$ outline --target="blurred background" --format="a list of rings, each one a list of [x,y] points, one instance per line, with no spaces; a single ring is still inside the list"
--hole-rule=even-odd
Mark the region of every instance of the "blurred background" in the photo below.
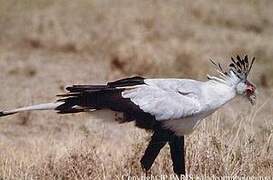
[[[77,84],[102,83],[127,76],[138,75],[161,78],[173,77],[206,80],[206,74],[214,72],[209,58],[227,65],[231,56],[248,54],[257,58],[249,79],[256,84],[260,93],[257,106],[252,109],[248,102],[239,99],[211,118],[211,123],[201,125],[200,130],[188,138],[187,145],[190,152],[187,156],[191,161],[187,168],[189,173],[203,175],[259,175],[263,174],[272,175],[273,155],[270,151],[273,122],[272,118],[273,54],[273,1],[267,0],[194,0],[139,0],[135,1],[123,0],[79,0],[75,1],[55,0],[0,0],[0,109],[5,109],[55,100],[55,95],[63,92],[66,85]],[[0,177],[5,178],[33,177],[44,178],[92,178],[97,177],[112,178],[127,172],[124,167],[130,165],[130,173],[142,173],[137,161],[146,147],[138,144],[150,135],[129,125],[104,124],[86,114],[72,115],[57,115],[51,112],[33,112],[20,114],[0,120]],[[171,165],[166,152],[152,171],[152,173],[171,173]],[[210,164],[218,150],[220,164]],[[200,137],[204,137],[203,146],[199,144],[198,148],[194,146]],[[235,148],[224,148],[234,142]],[[251,142],[250,150],[246,146],[245,142]]]

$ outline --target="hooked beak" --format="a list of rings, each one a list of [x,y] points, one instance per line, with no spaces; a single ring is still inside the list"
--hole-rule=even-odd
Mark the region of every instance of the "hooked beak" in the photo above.
[[[256,94],[255,93],[251,94],[249,97],[248,95],[248,99],[252,105],[255,105],[256,103]]]
[[[257,95],[256,87],[248,81],[247,82],[246,95],[248,99],[252,105],[255,105],[256,101],[256,93]]]

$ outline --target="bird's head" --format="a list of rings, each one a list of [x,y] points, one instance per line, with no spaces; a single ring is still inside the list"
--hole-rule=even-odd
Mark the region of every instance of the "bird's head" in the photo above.
[[[213,60],[212,63],[217,66],[217,70],[220,74],[220,78],[217,79],[221,81],[230,84],[234,86],[237,94],[245,97],[249,100],[252,105],[254,105],[256,100],[256,86],[247,79],[252,67],[255,60],[255,57],[253,57],[250,63],[247,54],[244,58],[240,58],[240,55],[235,58],[231,57],[231,63],[230,63],[228,71],[224,71],[219,62],[217,65]]]
[[[246,81],[240,82],[236,87],[236,91],[238,95],[241,95],[247,97],[247,98],[253,106],[255,104],[256,98],[256,89],[255,85],[250,82],[247,79]]]
[[[248,56],[246,55],[242,60],[239,55],[235,58],[237,59],[231,58],[231,64],[229,65],[230,69],[229,68],[229,73],[233,73],[237,76],[239,80],[237,85],[236,86],[236,90],[237,94],[245,96],[250,101],[252,105],[254,105],[256,100],[256,86],[247,79],[248,76],[253,64],[255,60],[255,58],[254,56],[249,64]]]

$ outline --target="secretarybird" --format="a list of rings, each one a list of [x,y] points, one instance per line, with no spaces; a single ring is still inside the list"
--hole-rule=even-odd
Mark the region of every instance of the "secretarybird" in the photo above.
[[[216,67],[219,76],[213,76],[207,75],[208,80],[203,82],[189,79],[147,79],[138,76],[107,83],[106,85],[74,85],[66,88],[67,94],[57,95],[61,98],[55,102],[31,106],[0,112],[0,116],[4,116],[14,114],[19,112],[35,110],[54,110],[61,114],[85,112],[90,112],[110,110],[113,112],[113,119],[121,123],[134,121],[137,127],[152,130],[153,134],[146,150],[140,162],[144,170],[148,171],[162,148],[168,143],[170,147],[171,158],[173,163],[173,170],[178,175],[185,174],[184,143],[184,135],[190,134],[203,119],[211,114],[228,102],[238,96],[246,97],[252,105],[255,104],[256,96],[255,92],[256,86],[250,83],[247,79],[255,58],[249,62],[247,54],[244,58],[237,57],[231,59],[231,63],[225,72],[221,65],[211,61]]]

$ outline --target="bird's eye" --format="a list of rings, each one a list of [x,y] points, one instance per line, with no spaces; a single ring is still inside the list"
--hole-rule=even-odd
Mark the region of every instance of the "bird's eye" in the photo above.
[[[253,94],[254,93],[253,89],[248,89],[250,88],[246,89],[246,93],[249,95]]]

